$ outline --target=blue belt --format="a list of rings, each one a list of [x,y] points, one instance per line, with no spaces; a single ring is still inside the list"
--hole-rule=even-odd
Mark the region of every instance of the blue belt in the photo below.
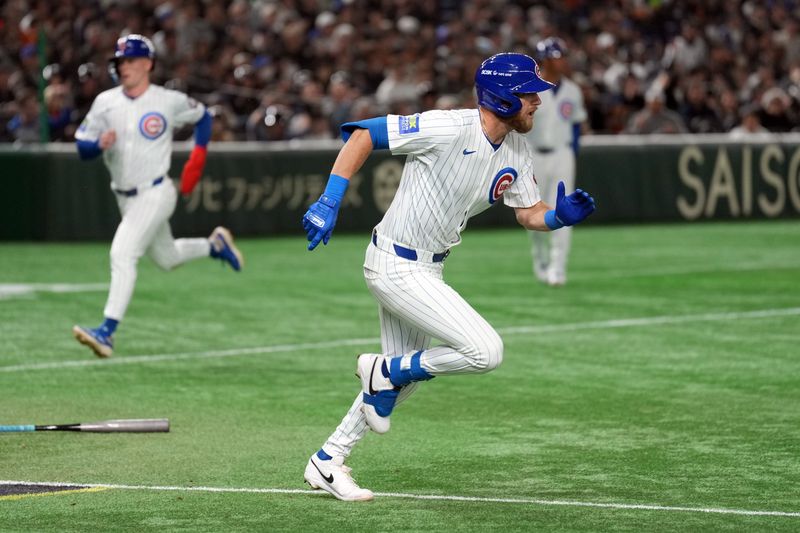
[[[395,243],[392,243],[393,248],[396,255],[405,259],[413,261],[418,261],[418,256],[417,251],[413,249],[405,247]],[[449,249],[441,253],[433,253],[431,259],[432,262],[443,262],[451,251]],[[373,231],[372,239],[373,245],[378,246],[378,239],[377,232]]]
[[[140,191],[140,187],[130,189],[126,190],[117,189],[113,189],[114,192],[122,196],[131,197],[136,196]],[[154,186],[158,185],[164,181],[164,176],[161,176],[146,184],[146,187],[142,187],[142,190]]]

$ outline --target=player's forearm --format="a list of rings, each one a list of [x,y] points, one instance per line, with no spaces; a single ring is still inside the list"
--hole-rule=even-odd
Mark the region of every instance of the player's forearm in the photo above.
[[[373,150],[373,143],[368,130],[362,129],[354,131],[344,146],[340,151],[334,164],[331,173],[342,177],[348,179],[358,172]]]
[[[517,221],[520,225],[529,230],[540,231],[552,231],[545,221],[545,215],[552,208],[544,202],[541,201],[531,207],[522,209],[516,209],[515,212]]]

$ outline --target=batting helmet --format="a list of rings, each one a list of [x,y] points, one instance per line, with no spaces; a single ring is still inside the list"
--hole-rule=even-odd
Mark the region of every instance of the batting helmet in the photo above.
[[[522,103],[517,95],[541,92],[551,89],[554,85],[540,77],[538,65],[534,59],[527,55],[518,53],[499,53],[485,60],[478,69],[475,76],[476,91],[479,105],[488,109],[503,118],[509,118],[515,115],[522,107]]]
[[[536,57],[541,61],[545,59],[557,59],[566,57],[567,51],[567,47],[564,41],[557,37],[549,37],[536,44]]]
[[[138,34],[130,34],[117,40],[114,56],[109,61],[109,72],[114,80],[118,82],[118,63],[120,58],[148,58],[152,60],[153,64],[153,69],[155,62],[155,47],[149,38]]]

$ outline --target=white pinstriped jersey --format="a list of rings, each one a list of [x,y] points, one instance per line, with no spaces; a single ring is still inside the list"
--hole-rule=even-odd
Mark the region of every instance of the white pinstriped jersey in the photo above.
[[[439,252],[458,244],[468,219],[492,206],[501,196],[506,206],[523,208],[532,206],[541,200],[534,176],[530,149],[523,136],[515,132],[508,134],[496,150],[485,136],[477,109],[446,111],[436,110],[410,116],[387,115],[389,144],[392,154],[408,154],[396,196],[377,228],[379,234],[415,249]]]
[[[104,131],[111,129],[116,131],[117,138],[113,146],[103,152],[103,157],[111,175],[112,187],[119,189],[130,189],[167,174],[171,161],[173,129],[183,125],[199,121],[206,109],[203,105],[183,93],[151,84],[143,94],[133,100],[124,94],[121,86],[110,89],[98,95],[75,136],[77,140],[96,141]]]
[[[586,120],[587,114],[584,104],[582,92],[579,86],[567,78],[562,78],[557,90],[551,90],[539,93],[542,103],[535,113],[534,126],[527,136],[533,146],[540,149],[549,150],[560,148],[571,145],[573,141],[573,124],[580,123]]]

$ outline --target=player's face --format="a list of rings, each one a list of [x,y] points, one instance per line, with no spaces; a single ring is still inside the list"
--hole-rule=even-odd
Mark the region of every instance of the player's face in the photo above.
[[[118,60],[118,70],[121,83],[124,89],[129,90],[137,88],[149,80],[149,73],[152,63],[149,58],[127,58],[123,57]]]
[[[535,112],[541,104],[541,97],[536,93],[518,95],[522,103],[522,108],[516,115],[509,120],[509,125],[516,131],[520,133],[526,133],[532,129],[533,123],[533,116]]]

